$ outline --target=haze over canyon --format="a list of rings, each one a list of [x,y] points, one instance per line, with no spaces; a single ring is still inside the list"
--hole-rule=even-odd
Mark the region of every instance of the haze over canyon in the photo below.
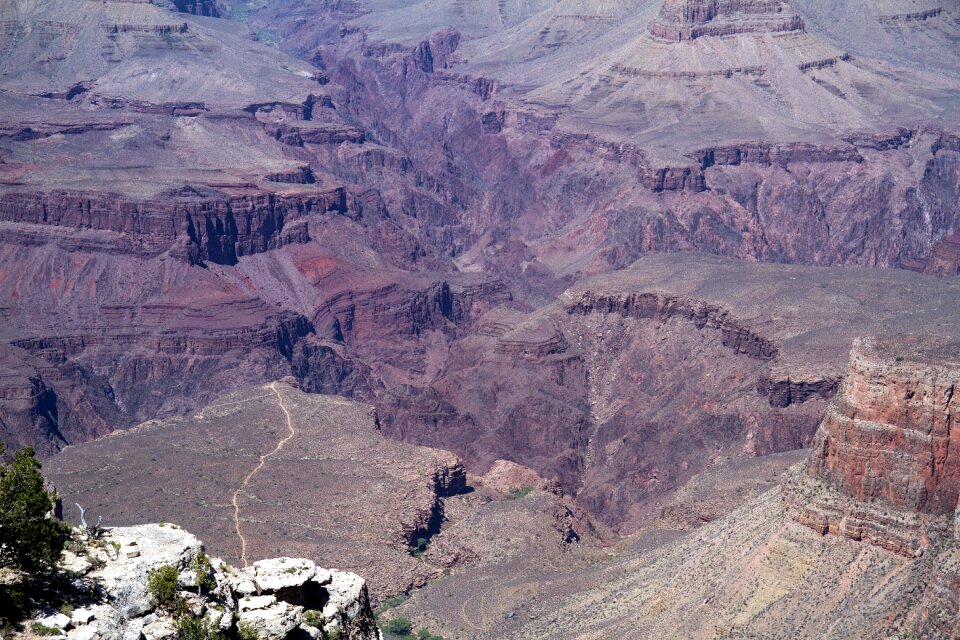
[[[80,503],[114,527],[173,521],[203,538],[211,552],[238,566],[291,555],[363,577],[382,621],[399,615],[448,638],[960,638],[960,544],[956,527],[960,478],[956,449],[960,361],[960,4],[942,0],[9,0],[0,4],[0,439],[11,449],[34,447],[64,504]],[[372,634],[364,590],[362,634]]]

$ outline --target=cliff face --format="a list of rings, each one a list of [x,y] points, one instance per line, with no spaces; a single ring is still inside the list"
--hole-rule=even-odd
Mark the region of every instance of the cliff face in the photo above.
[[[266,251],[293,242],[303,243],[309,239],[306,225],[302,223],[305,216],[330,212],[348,213],[344,190],[337,188],[324,193],[295,196],[255,191],[245,195],[202,197],[193,192],[167,194],[162,198],[138,200],[97,193],[9,193],[0,197],[0,222],[58,227],[61,234],[68,235],[72,230],[91,229],[138,236],[135,253],[143,256],[152,256],[174,249],[192,263],[214,262],[220,264],[235,264],[240,256]]]
[[[914,554],[939,540],[940,535],[952,536],[951,524],[960,493],[960,439],[954,427],[960,406],[956,391],[960,385],[960,344],[945,338],[908,336],[858,338],[852,349],[848,373],[816,434],[804,477],[794,474],[785,485],[785,493],[793,505],[796,519],[821,531],[862,538],[902,553]]]
[[[652,35],[671,41],[691,40],[705,36],[721,36],[748,33],[802,32],[804,27],[802,18],[789,12],[782,0],[666,0],[657,18],[649,26]]]
[[[931,342],[911,337],[897,338],[867,338],[856,341],[851,356],[850,367],[841,391],[827,415],[814,442],[809,471],[811,475],[823,478],[839,490],[862,500],[882,499],[898,507],[923,513],[944,514],[954,512],[960,490],[960,434],[952,428],[960,410],[960,393],[954,395],[960,384],[960,344]]]

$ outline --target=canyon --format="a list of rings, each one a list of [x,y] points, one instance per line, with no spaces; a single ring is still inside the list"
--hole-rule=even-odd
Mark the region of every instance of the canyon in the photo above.
[[[951,518],[958,490],[951,436],[960,269],[960,9],[936,0],[615,0],[291,2],[287,0],[13,0],[0,7],[0,442],[37,448],[58,491],[121,526],[172,520],[199,534],[214,553],[240,565],[278,555],[301,556],[362,575],[375,605],[399,594],[414,594],[400,609],[449,637],[622,637],[639,611],[643,634],[695,637],[855,637],[860,623],[872,633],[947,637],[956,626]],[[852,567],[839,586],[834,566]]]
[[[887,335],[859,338],[850,353],[848,374],[820,425],[810,452],[769,487],[722,517],[683,532],[668,516],[654,521],[615,557],[584,567],[533,563],[523,571],[491,566],[481,576],[458,574],[416,593],[401,610],[458,637],[496,638],[589,637],[711,637],[844,638],[954,637],[960,618],[956,597],[958,544],[954,515],[958,505],[944,426],[956,417],[957,342],[949,338]],[[504,595],[469,608],[471,612],[486,608],[485,628],[475,628],[440,594],[453,592],[455,603],[490,598],[485,586],[495,581]],[[731,470],[718,465],[699,486],[700,500],[706,498],[703,487],[720,481],[729,492]],[[895,438],[911,445],[894,449]]]

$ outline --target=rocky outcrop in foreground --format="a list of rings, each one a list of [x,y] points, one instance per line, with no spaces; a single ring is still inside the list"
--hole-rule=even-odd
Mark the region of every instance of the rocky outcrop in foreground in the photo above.
[[[818,431],[806,469],[796,471],[783,485],[795,519],[823,533],[834,533],[869,542],[906,555],[919,555],[953,535],[953,523],[960,493],[960,467],[957,432],[953,427],[960,405],[955,392],[960,384],[960,343],[939,337],[896,336],[862,338],[853,343],[848,374]]]
[[[364,580],[355,574],[319,568],[310,560],[289,558],[265,559],[240,570],[216,558],[206,558],[201,540],[176,525],[162,523],[110,529],[101,539],[89,540],[85,557],[67,552],[64,568],[80,576],[73,581],[84,605],[73,609],[70,615],[42,610],[35,621],[71,640],[163,640],[175,638],[185,619],[198,620],[210,631],[255,636],[260,640],[279,640],[297,635],[318,640],[334,637],[361,640],[376,640],[380,637],[370,605]],[[176,598],[182,601],[181,612],[171,613],[172,607],[159,607],[147,584],[152,572],[171,567],[177,570]]]

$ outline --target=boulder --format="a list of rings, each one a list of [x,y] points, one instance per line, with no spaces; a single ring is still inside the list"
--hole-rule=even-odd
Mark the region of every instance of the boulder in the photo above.
[[[44,626],[63,630],[68,628],[71,624],[71,618],[63,613],[55,612],[45,612],[35,618],[35,622]]]
[[[268,607],[240,611],[238,619],[240,625],[244,625],[254,631],[260,640],[281,640],[301,623],[303,607],[294,606],[284,602],[276,602]]]
[[[317,569],[315,564],[311,560],[282,557],[259,561],[253,564],[255,571],[255,580],[261,591],[275,592],[280,590],[301,587],[315,576]]]

